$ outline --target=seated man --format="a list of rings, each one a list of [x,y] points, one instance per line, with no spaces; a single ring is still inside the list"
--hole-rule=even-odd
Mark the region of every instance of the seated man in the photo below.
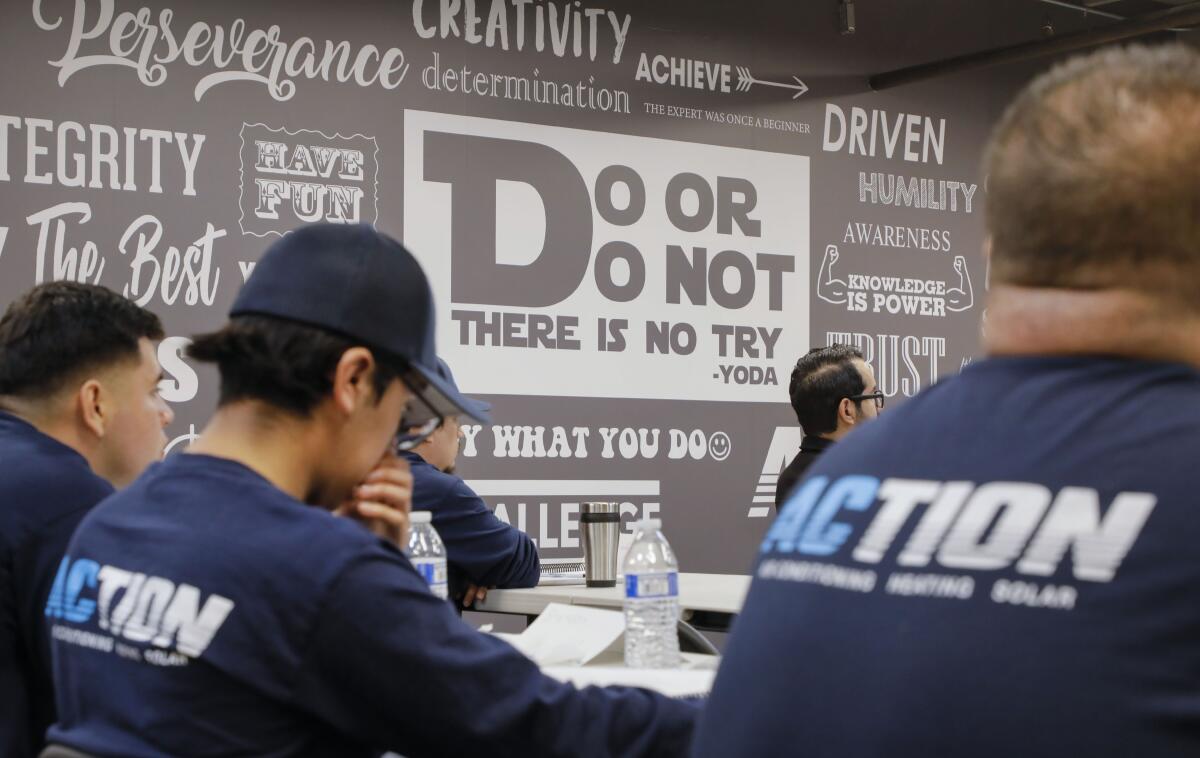
[[[1200,444],[1200,51],[1182,46],[1111,48],[1061,64],[1031,84],[1004,115],[987,148],[987,225],[992,262],[985,358],[838,443],[811,468],[768,532],[743,612],[733,633],[696,741],[698,756],[802,755],[817,758],[940,756],[1059,758],[1200,755],[1200,540],[1198,451]]]
[[[874,419],[883,408],[884,396],[878,389],[872,369],[857,349],[842,344],[812,349],[798,360],[791,375],[789,390],[791,404],[805,435],[798,453],[781,474],[776,487],[775,503],[778,510],[796,484],[821,453],[862,423]]]
[[[473,631],[428,586],[397,547],[402,528],[382,540],[355,520],[330,514],[335,508],[386,532],[406,519],[411,480],[390,450],[408,400],[417,394],[442,417],[464,412],[466,404],[435,370],[433,293],[417,262],[401,245],[367,226],[308,226],[284,236],[264,255],[235,301],[225,328],[194,340],[192,357],[217,363],[220,374],[219,409],[189,451],[171,457],[88,514],[70,544],[68,582],[51,603],[59,716],[49,741],[101,755],[174,756],[186,755],[367,756],[389,749],[405,755],[685,755],[697,708],[640,689],[579,689],[543,676],[533,662],[499,639]]]
[[[173,415],[157,392],[161,374],[153,343],[164,335],[158,317],[100,286],[58,282],[40,285],[12,302],[0,320],[0,694],[0,755],[11,758],[37,755],[55,715],[49,642],[43,609],[73,530],[89,509],[161,456],[166,440],[163,430]]]
[[[459,416],[448,416],[425,440],[403,455],[409,462],[413,479],[413,510],[431,510],[434,526],[446,546],[450,596],[469,608],[476,599],[483,600],[488,588],[533,587],[539,582],[539,559],[534,541],[518,529],[501,521],[478,495],[459,477],[453,473],[460,446],[461,430]],[[405,415],[401,425],[412,431],[429,421],[432,412],[416,404]],[[438,374],[451,387],[457,390],[452,374],[443,360],[437,359]],[[463,399],[478,412],[484,413],[491,409],[488,404],[469,398]]]

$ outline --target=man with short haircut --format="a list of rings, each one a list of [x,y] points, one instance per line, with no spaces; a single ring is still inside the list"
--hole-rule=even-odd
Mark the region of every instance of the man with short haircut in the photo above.
[[[480,497],[454,471],[462,435],[460,415],[445,417],[436,430],[403,456],[408,461],[413,479],[413,510],[430,510],[433,524],[447,549],[449,596],[466,609],[485,598],[489,588],[519,588],[536,586],[539,579],[539,557],[532,539],[515,527],[500,520]],[[431,411],[415,403],[405,415],[401,425],[413,431],[430,420]],[[448,365],[440,357],[437,361],[437,373],[449,386],[458,389]],[[487,414],[491,405],[464,395],[463,400],[478,415]]]
[[[0,739],[0,755],[11,758],[37,755],[44,742],[45,731],[54,719],[51,661],[43,608],[73,530],[87,511],[162,455],[166,440],[164,432],[173,415],[157,391],[161,375],[153,344],[164,336],[158,317],[100,286],[60,282],[40,285],[11,303],[0,320]]]
[[[790,497],[766,537],[745,606],[730,641],[696,741],[698,757],[793,753],[818,758],[885,755],[1059,758],[1200,755],[1200,516],[1200,175],[1200,52],[1187,46],[1109,48],[1068,61],[1033,81],[1007,110],[991,138],[985,160],[991,265],[986,358],[932,387],[826,453]]]
[[[850,346],[836,345],[814,348],[798,360],[791,375],[789,390],[791,403],[804,434],[799,452],[780,475],[776,488],[775,503],[778,510],[795,485],[821,453],[862,423],[876,418],[884,403],[884,394],[878,390],[872,369],[865,361],[860,351]]]
[[[433,292],[415,259],[399,243],[365,225],[318,224],[290,232],[267,251],[236,298],[226,327],[195,339],[190,355],[217,364],[221,376],[217,412],[185,453],[172,456],[88,515],[67,549],[71,575],[82,577],[52,600],[59,719],[48,735],[52,742],[95,754],[131,756],[368,756],[388,749],[409,756],[532,755],[683,755],[688,750],[696,707],[639,689],[577,689],[540,674],[537,665],[500,639],[471,630],[431,589],[399,550],[412,484],[405,465],[388,450],[410,448],[443,417],[475,412],[435,370]],[[430,407],[436,415],[417,435],[394,439],[410,399]],[[332,510],[349,515],[391,536],[386,540]]]

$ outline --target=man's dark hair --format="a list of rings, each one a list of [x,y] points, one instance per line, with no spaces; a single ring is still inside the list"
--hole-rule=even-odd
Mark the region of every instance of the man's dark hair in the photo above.
[[[1167,46],[1110,48],[1060,64],[1033,82],[1008,109],[993,134],[986,154],[988,228],[993,242],[992,276],[1000,282],[1026,286],[1083,289],[1127,287],[1170,296],[1193,309],[1200,309],[1200,181],[1196,181],[1196,167],[1200,165],[1200,52],[1181,43]]]
[[[852,361],[856,359],[863,360],[861,352],[854,347],[836,344],[826,347],[813,348],[798,360],[792,372],[789,387],[791,404],[806,435],[819,435],[834,432],[837,427],[837,410],[842,399],[864,393],[865,387],[862,375]]]
[[[165,335],[159,318],[121,295],[101,286],[69,282],[52,282],[36,286],[11,303],[0,320],[0,395],[37,399],[51,396],[64,388],[70,380],[85,373],[125,361],[139,361],[139,338],[159,340]]]
[[[377,361],[373,384],[378,398],[382,396],[392,381],[408,370],[404,360],[342,335],[328,330],[274,317],[245,315],[235,317],[220,331],[195,337],[188,349],[188,355],[200,361],[217,364],[220,375],[219,406],[247,399],[259,400],[299,415],[307,415],[332,389],[333,374],[342,355],[352,347],[361,346],[369,348]]]

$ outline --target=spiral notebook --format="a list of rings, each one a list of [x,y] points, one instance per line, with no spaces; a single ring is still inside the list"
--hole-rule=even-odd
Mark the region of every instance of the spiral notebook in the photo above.
[[[585,585],[585,560],[583,556],[560,558],[541,558],[540,563],[540,571],[539,586],[554,585]],[[623,532],[618,539],[617,557],[618,579],[621,575],[620,569],[632,544],[633,537],[631,533]]]
[[[556,558],[544,558],[540,560],[540,569],[539,586],[554,585],[585,585],[584,558],[580,557]]]

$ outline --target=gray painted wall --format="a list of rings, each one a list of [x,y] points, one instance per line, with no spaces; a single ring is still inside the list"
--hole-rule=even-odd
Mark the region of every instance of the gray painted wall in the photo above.
[[[790,365],[810,344],[851,340],[866,351],[892,404],[958,369],[976,354],[988,274],[980,250],[985,179],[977,169],[989,126],[1035,65],[992,69],[875,94],[866,89],[868,73],[1036,37],[1044,17],[1066,32],[1084,21],[1031,1],[858,0],[858,33],[839,35],[833,1],[796,3],[444,2],[135,3],[128,0],[5,0],[0,21],[0,303],[40,281],[68,277],[106,284],[161,314],[171,336],[161,348],[176,447],[202,426],[215,404],[215,373],[180,357],[186,336],[218,327],[246,272],[267,245],[304,218],[362,219],[405,239],[430,273],[439,299],[439,346],[466,390],[493,401],[498,427],[470,430],[460,469],[503,515],[540,540],[545,555],[577,554],[577,503],[587,499],[620,499],[632,514],[658,511],[687,571],[746,571],[771,516],[769,492],[800,437],[785,396]]]

